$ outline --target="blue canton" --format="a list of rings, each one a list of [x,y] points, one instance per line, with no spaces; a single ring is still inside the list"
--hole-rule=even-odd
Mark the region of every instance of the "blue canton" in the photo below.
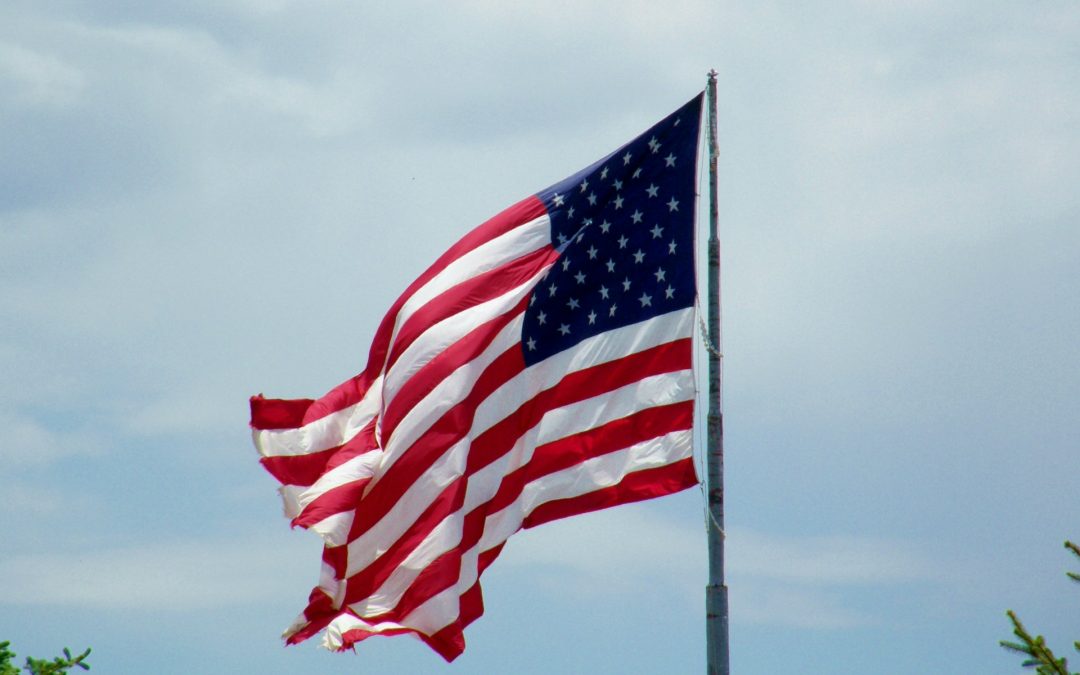
[[[702,98],[701,94],[637,138],[586,169],[537,194],[547,208],[551,221],[551,240],[561,255],[533,290],[524,319],[522,346],[527,364],[531,365],[597,334],[691,306],[695,300],[694,228],[698,143]]]

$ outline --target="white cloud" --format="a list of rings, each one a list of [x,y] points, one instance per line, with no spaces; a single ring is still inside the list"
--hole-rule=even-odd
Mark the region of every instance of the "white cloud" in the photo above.
[[[552,581],[564,589],[568,581],[580,592],[595,594],[620,593],[645,582],[666,584],[696,594],[705,575],[704,527],[696,529],[685,523],[675,522],[652,513],[643,505],[629,505],[546,524],[514,535],[499,560],[499,566],[526,566],[530,568],[555,570]]]
[[[287,547],[278,542],[253,539],[236,540],[191,540],[107,549],[15,555],[0,559],[0,578],[4,578],[5,588],[0,604],[46,606],[80,606],[104,610],[191,611],[254,602],[280,596],[279,589],[297,590],[296,579],[317,581],[318,553],[313,541],[302,551],[298,545]]]
[[[739,528],[729,531],[727,541],[729,569],[733,576],[818,586],[864,585],[904,583],[939,578],[936,564],[910,543],[874,537],[861,537],[841,535],[825,536],[777,536]]]
[[[939,565],[910,543],[882,538],[842,535],[820,536],[780,536],[740,528],[729,531],[725,551],[732,612],[748,623],[832,630],[875,623],[880,618],[852,605],[852,592],[864,593],[868,588],[885,588],[943,579]],[[527,569],[530,583],[540,583],[555,593],[594,596],[617,596],[645,586],[666,588],[687,604],[700,603],[707,576],[705,528],[664,518],[642,505],[631,505],[552,523],[514,535],[497,565]]]
[[[752,581],[748,583],[729,584],[729,600],[730,614],[741,623],[792,627],[819,630],[831,630],[851,628],[876,623],[877,617],[844,605],[846,599],[837,593],[821,589],[787,584],[771,584]]]
[[[75,102],[86,86],[86,78],[83,72],[69,63],[53,55],[33,50],[9,42],[0,42],[0,94],[7,92],[13,99],[29,106],[62,106]]]
[[[14,465],[35,466],[46,465],[66,456],[77,455],[99,455],[103,447],[102,441],[93,432],[79,431],[60,431],[49,429],[29,417],[8,413],[0,412],[0,444],[2,444],[3,467],[9,469]]]

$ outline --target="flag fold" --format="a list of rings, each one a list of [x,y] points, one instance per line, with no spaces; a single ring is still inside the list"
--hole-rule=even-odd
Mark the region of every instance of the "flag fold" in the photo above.
[[[377,327],[365,370],[317,400],[251,398],[251,427],[262,465],[279,481],[285,512],[293,525],[313,530],[323,538],[322,572],[306,608],[284,635],[293,644],[323,632],[325,646],[341,651],[373,635],[413,634],[449,661],[464,651],[464,628],[484,612],[479,579],[514,532],[556,519],[675,492],[698,484],[691,453],[695,388],[691,340],[695,321],[694,224],[698,147],[702,98],[701,94],[638,137],[582,171],[506,209],[464,236],[405,290]]]

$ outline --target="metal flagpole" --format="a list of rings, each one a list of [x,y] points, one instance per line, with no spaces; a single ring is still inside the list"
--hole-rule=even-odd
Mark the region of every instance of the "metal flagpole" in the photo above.
[[[720,287],[720,248],[718,235],[717,168],[718,149],[716,136],[717,132],[716,71],[712,70],[708,73],[707,90],[708,121],[707,138],[709,157],[709,229],[708,252],[708,333],[705,337],[709,355],[709,405],[707,417],[707,487],[709,575],[706,597],[707,675],[729,675],[728,614],[728,591],[724,578],[724,498],[723,475],[723,424],[721,402]]]

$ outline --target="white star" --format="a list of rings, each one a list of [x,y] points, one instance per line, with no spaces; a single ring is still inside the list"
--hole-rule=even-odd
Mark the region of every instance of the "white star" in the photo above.
[[[601,295],[602,299],[608,299],[609,297],[609,289],[605,286],[601,286],[599,290],[599,291]]]
[[[595,194],[596,193],[590,193],[587,198],[588,201],[590,205],[595,205],[597,202],[597,198]]]
[[[568,241],[567,237],[561,233],[557,235],[557,237],[560,244],[561,245],[565,245]]]
[[[669,254],[675,254],[677,245],[675,240],[672,240],[669,244],[668,246],[669,250]]]
[[[552,296],[556,293],[557,289],[557,287],[553,282],[549,287],[549,295]]]
[[[601,180],[605,180],[607,178],[608,174],[608,168],[604,167],[601,172],[600,174],[600,178]]]
[[[623,184],[621,180],[616,180],[612,183],[616,189],[617,190],[621,190],[623,186]]]
[[[632,178],[636,178],[640,177],[641,172],[641,168],[637,168],[632,175]]]
[[[650,231],[652,234],[654,239],[657,239],[661,237],[663,230],[657,223]]]
[[[666,204],[671,212],[678,211],[678,205],[679,203],[673,196],[670,201]]]
[[[650,184],[646,191],[647,191],[648,197],[652,198],[658,196],[658,187],[654,184]]]
[[[666,272],[662,268],[658,268],[654,275],[657,279],[658,283],[666,280]]]
[[[570,329],[568,325],[566,324],[561,324],[558,330],[559,330],[560,334],[564,335],[564,336],[569,334],[570,333]]]
[[[671,286],[670,285],[666,288],[665,293],[665,298],[669,299],[673,298],[674,291],[675,289]]]
[[[618,241],[620,250],[625,248],[627,243],[628,243],[628,239],[624,236],[621,236]]]
[[[610,309],[609,312],[609,317],[610,317],[614,316],[616,312],[617,306],[616,304],[613,304]]]
[[[570,259],[568,258],[564,258],[562,262],[562,265],[563,271],[568,271],[568,270],[570,263]]]
[[[622,157],[624,163],[624,167],[627,163],[628,165],[632,157],[631,153],[628,150]]]
[[[575,278],[578,284],[583,284],[585,281],[585,274],[579,271],[575,276],[574,278]]]
[[[536,300],[536,295],[534,294],[530,296],[529,303],[530,306],[534,305]]]
[[[621,196],[617,196],[613,202],[615,210],[616,209],[621,209],[624,201],[622,197]]]
[[[587,227],[592,225],[593,221],[591,218],[584,219],[583,224],[583,225]]]
[[[651,306],[651,296],[647,294],[643,293],[639,300],[641,303],[642,307]]]
[[[676,118],[676,119],[673,124],[673,126],[679,126],[680,122],[681,122],[681,118]]]
[[[628,277],[624,278],[624,279],[622,283],[624,292],[629,291],[631,284],[631,283]]]
[[[607,234],[611,226],[609,222],[605,220],[600,225],[601,232]]]
[[[564,202],[564,198],[556,192],[553,196],[553,202],[555,206],[562,206]]]
[[[648,142],[648,146],[654,155],[658,150],[661,144],[657,140],[655,136],[652,136]]]
[[[568,218],[573,218],[574,213],[575,209],[572,205],[568,210],[567,215]]]
[[[589,311],[591,312],[587,315],[588,317],[588,322],[590,325],[595,324],[596,314],[594,311]]]
[[[676,158],[674,154],[672,153],[664,158],[667,167],[674,167]]]
[[[598,252],[598,251],[594,246],[590,246],[590,247],[587,251],[587,253],[589,257],[589,259],[595,259]]]
[[[639,263],[643,262],[644,256],[644,252],[638,249],[633,255],[635,263]]]
[[[610,273],[614,272],[615,266],[615,264],[613,260],[610,259],[605,263],[608,271]]]
[[[542,312],[540,312],[537,316],[538,324],[543,326],[546,322],[546,313]]]
[[[582,242],[584,237],[584,233],[579,233],[576,238],[578,243],[580,243]]]
[[[579,301],[574,298],[570,298],[567,304],[570,309],[576,309],[580,307]]]
[[[536,347],[536,343],[535,339],[531,338],[529,338],[527,342],[528,349],[531,351],[534,351]]]
[[[580,193],[584,193],[588,187],[588,182],[586,178],[580,185]]]
[[[635,210],[631,216],[632,222],[636,224],[641,222],[643,214],[639,210]]]

